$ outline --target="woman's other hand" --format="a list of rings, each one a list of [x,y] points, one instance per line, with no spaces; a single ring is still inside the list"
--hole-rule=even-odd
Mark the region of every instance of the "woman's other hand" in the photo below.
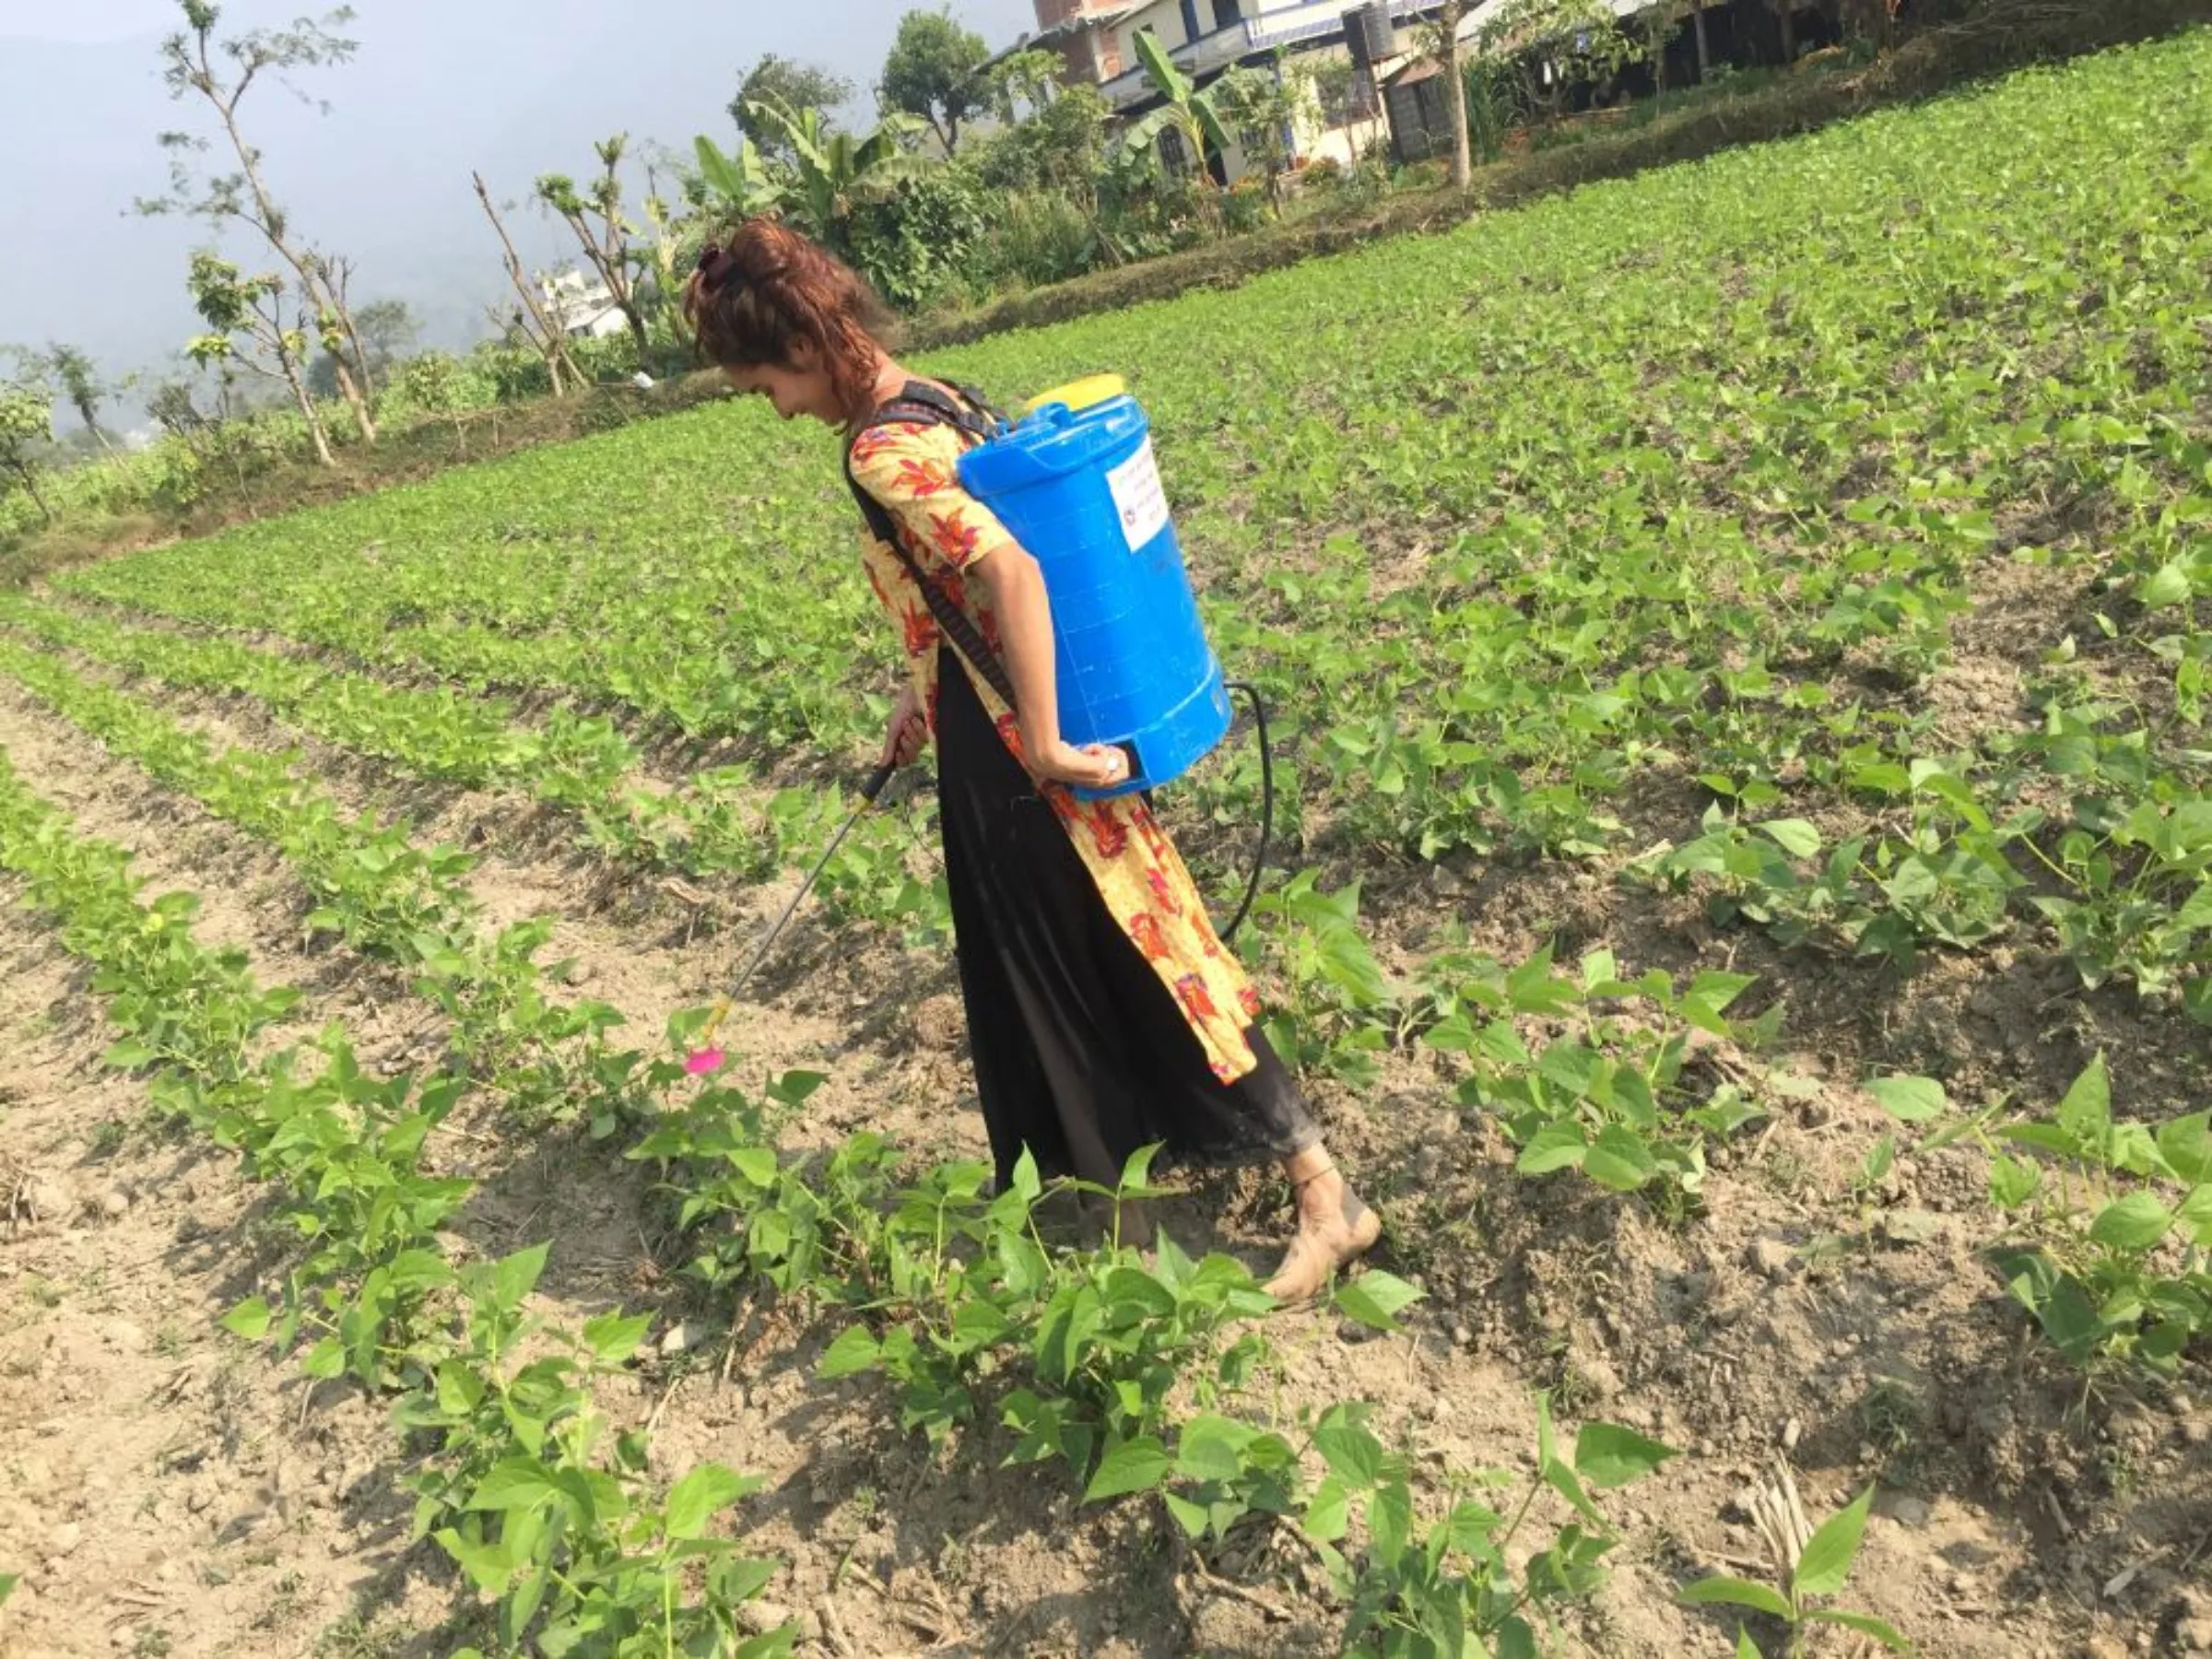
[[[910,686],[900,691],[892,713],[884,747],[879,759],[880,763],[901,767],[912,764],[926,747],[929,735],[918,693]]]
[[[1078,747],[1057,739],[1026,757],[1030,775],[1038,781],[1084,788],[1105,788],[1128,781],[1128,759],[1123,750],[1109,746],[1088,745]]]

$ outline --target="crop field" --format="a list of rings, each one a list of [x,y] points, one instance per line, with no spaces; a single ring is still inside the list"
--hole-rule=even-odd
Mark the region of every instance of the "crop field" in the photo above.
[[[907,774],[851,839],[726,1031],[728,1071],[687,1077],[686,1040],[838,825],[881,737],[899,653],[866,590],[831,439],[735,402],[86,570],[0,602],[0,1651],[18,1655],[2077,1655],[2212,1650],[2212,35],[2201,31],[1159,305],[979,344],[925,365],[1012,400],[1081,372],[1121,371],[1144,400],[1218,651],[1271,705],[1281,799],[1269,881],[1241,945],[1337,1150],[1390,1222],[1373,1261],[1314,1310],[1270,1313],[1254,1283],[1288,1217],[1275,1177],[1159,1174],[1158,1237],[1070,1244],[1053,1194],[988,1191],[924,774]],[[1244,731],[1162,803],[1207,891],[1231,898],[1257,832],[1261,768]]]

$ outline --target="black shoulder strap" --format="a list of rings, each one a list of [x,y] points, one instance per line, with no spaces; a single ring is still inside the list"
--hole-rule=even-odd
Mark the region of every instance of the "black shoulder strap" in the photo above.
[[[890,423],[951,426],[972,444],[989,441],[1006,421],[982,395],[962,385],[955,388],[971,407],[965,408],[930,385],[910,381],[898,396],[886,402],[853,429],[844,455],[846,483],[873,535],[890,548],[910,574],[942,630],[1012,711],[1018,707],[1009,674],[973,624],[937,582],[929,579],[908,553],[890,512],[861,485],[853,470],[853,450],[867,431]]]

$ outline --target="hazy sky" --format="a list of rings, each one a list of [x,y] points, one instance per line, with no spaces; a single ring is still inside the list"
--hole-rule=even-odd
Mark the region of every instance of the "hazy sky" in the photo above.
[[[726,111],[740,68],[766,51],[820,63],[866,86],[876,77],[900,14],[930,0],[355,0],[356,62],[304,76],[300,90],[330,103],[327,115],[274,85],[253,90],[243,112],[277,194],[310,237],[356,261],[355,298],[407,300],[439,340],[460,343],[486,332],[481,311],[504,289],[498,248],[470,190],[470,170],[482,169],[498,199],[520,200],[540,171],[589,172],[594,141],[617,131],[688,150],[696,133],[735,135]],[[196,328],[182,283],[190,250],[210,240],[198,224],[132,216],[133,200],[161,190],[167,171],[155,135],[169,128],[207,129],[199,109],[171,103],[158,77],[157,41],[179,23],[177,0],[0,0],[0,152],[10,159],[0,195],[0,344],[65,340],[88,348],[113,371],[158,365]],[[951,11],[996,47],[1036,27],[1031,0],[951,0]],[[315,0],[228,0],[223,27],[267,26],[324,7]],[[548,262],[562,245],[535,209],[513,216],[528,258]]]

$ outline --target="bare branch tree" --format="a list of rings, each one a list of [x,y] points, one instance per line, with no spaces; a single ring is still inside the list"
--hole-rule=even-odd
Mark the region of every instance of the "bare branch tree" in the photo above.
[[[545,174],[536,181],[536,196],[568,225],[632,333],[641,368],[649,355],[649,335],[637,293],[638,261],[629,242],[636,229],[623,216],[619,166],[627,151],[628,135],[618,134],[594,146],[604,170],[586,195],[579,192],[574,181],[565,174]]]
[[[519,256],[480,173],[471,173],[476,193],[500,241],[507,273],[522,304],[512,317],[546,361],[552,392],[557,397],[565,394],[563,370],[582,386],[585,378],[573,360],[560,318],[550,311]],[[494,324],[505,328],[508,322],[493,310]]]
[[[248,139],[239,110],[257,78],[281,78],[292,70],[343,65],[353,58],[359,43],[331,31],[352,21],[352,8],[343,6],[318,21],[304,18],[283,29],[255,29],[218,41],[220,8],[207,0],[180,0],[186,26],[161,43],[162,78],[173,100],[199,98],[213,112],[239,167],[234,173],[207,173],[194,159],[211,149],[208,140],[188,133],[166,132],[159,139],[171,159],[169,194],[138,201],[140,213],[190,213],[219,227],[227,222],[243,225],[264,240],[293,275],[324,348],[334,360],[335,379],[366,441],[377,437],[364,361],[345,298],[344,265],[295,237],[287,214],[271,194],[263,168],[264,154]]]

